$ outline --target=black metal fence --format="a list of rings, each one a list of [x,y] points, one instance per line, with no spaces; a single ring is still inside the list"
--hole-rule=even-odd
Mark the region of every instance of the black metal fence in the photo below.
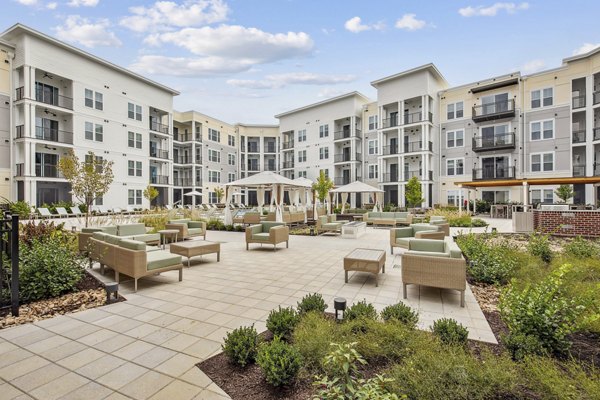
[[[18,316],[19,310],[19,227],[18,216],[5,212],[0,221],[0,308],[5,308],[10,307],[13,316]]]

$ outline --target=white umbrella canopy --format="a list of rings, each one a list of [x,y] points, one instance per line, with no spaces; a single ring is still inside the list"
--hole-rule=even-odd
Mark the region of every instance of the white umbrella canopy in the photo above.
[[[313,181],[307,178],[303,177],[300,177],[293,180],[293,181],[297,183],[298,185],[299,186],[307,188],[312,188],[313,182]]]
[[[367,184],[360,181],[356,181],[351,183],[334,189],[329,192],[336,193],[383,193],[384,191],[382,190]]]
[[[303,185],[295,181],[273,172],[269,171],[264,171],[245,178],[244,178],[225,184],[225,186],[255,187],[266,187],[270,188],[274,185],[280,185],[292,187],[302,187]]]
[[[201,196],[202,194],[202,193],[195,190],[191,191],[183,194],[185,195],[183,196]]]

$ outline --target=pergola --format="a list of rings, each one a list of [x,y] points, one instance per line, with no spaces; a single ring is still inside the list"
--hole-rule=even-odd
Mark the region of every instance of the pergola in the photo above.
[[[271,189],[275,200],[276,222],[283,222],[282,207],[284,190],[292,188],[306,189],[307,183],[295,181],[270,171],[264,171],[245,178],[241,179],[225,184],[226,193],[225,224],[229,225],[233,223],[233,218],[230,207],[233,191],[235,187],[253,188],[257,190],[258,206],[261,212],[264,205],[264,197],[265,189]]]
[[[360,181],[356,181],[351,183],[334,189],[329,192],[335,194],[340,193],[342,201],[342,214],[345,210],[345,205],[348,198],[348,193],[360,193],[361,195],[364,193],[374,193],[375,197],[375,207],[382,207],[382,195],[384,191],[364,183]]]

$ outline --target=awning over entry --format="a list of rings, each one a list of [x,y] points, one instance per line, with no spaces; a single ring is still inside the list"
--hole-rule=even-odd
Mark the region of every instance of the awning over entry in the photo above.
[[[530,186],[539,185],[551,185],[574,184],[600,184],[600,176],[596,176],[592,177],[562,177],[540,178],[509,179],[503,180],[488,180],[460,182],[455,182],[454,184],[459,187],[469,188],[492,187],[513,186],[532,185]]]

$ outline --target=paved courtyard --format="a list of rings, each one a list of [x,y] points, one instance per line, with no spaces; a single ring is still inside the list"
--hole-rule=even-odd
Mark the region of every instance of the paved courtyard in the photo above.
[[[389,255],[389,230],[368,228],[367,234],[356,240],[330,236],[311,237],[290,236],[290,249],[253,246],[246,252],[243,233],[227,232],[208,232],[208,240],[221,242],[221,262],[217,263],[215,254],[193,259],[191,268],[184,269],[183,281],[178,283],[176,271],[140,280],[138,293],[132,293],[132,282],[122,282],[121,291],[128,301],[0,331],[0,398],[5,399],[221,399],[229,397],[194,365],[219,352],[223,337],[227,331],[240,326],[254,324],[259,332],[263,330],[269,311],[280,306],[294,305],[306,294],[319,291],[331,307],[333,297],[345,297],[350,303],[365,299],[379,308],[402,301],[420,312],[420,328],[427,329],[434,320],[444,317],[454,318],[468,328],[470,338],[495,343],[495,338],[470,289],[466,292],[466,308],[460,308],[458,292],[409,286],[408,299],[403,300],[400,273],[400,255]],[[345,285],[342,258],[356,247],[383,249],[387,252],[386,273],[380,276],[377,288],[372,274],[350,273],[349,283]]]

